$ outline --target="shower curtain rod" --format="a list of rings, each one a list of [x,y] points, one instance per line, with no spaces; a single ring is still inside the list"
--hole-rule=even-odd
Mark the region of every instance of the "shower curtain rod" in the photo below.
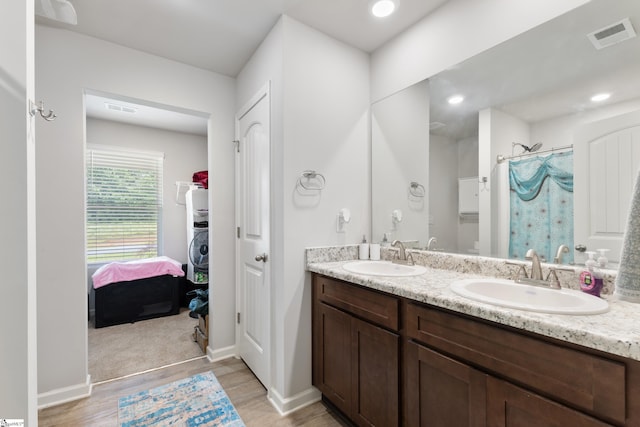
[[[548,149],[540,151],[532,152],[528,152],[510,156],[498,155],[496,160],[498,164],[510,159],[517,158],[525,156],[535,155],[543,153],[571,149],[573,148],[573,143],[568,145],[559,147],[555,147]]]

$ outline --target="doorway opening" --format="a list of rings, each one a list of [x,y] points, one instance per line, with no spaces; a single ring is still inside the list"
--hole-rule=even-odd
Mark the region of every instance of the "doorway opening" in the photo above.
[[[208,128],[209,114],[114,94],[88,90],[85,94],[85,151],[88,155],[95,152],[107,154],[102,163],[102,171],[109,173],[117,169],[120,174],[102,175],[87,186],[86,223],[85,229],[88,311],[88,369],[94,384],[205,356],[202,348],[196,340],[196,329],[200,320],[190,316],[189,303],[192,297],[188,292],[196,288],[208,290],[208,283],[195,284],[181,277],[171,283],[171,310],[159,310],[146,316],[146,310],[154,304],[145,304],[145,313],[136,322],[118,321],[107,327],[96,327],[94,273],[103,266],[113,262],[135,262],[157,258],[171,262],[186,273],[189,256],[188,225],[184,189],[192,181],[195,173],[208,170]],[[157,158],[160,164],[152,180],[144,164],[137,170],[139,158]],[[96,163],[86,163],[87,184],[91,173],[97,170]],[[151,212],[139,206],[150,200]],[[154,180],[159,184],[150,190],[149,183]],[[103,187],[93,186],[99,180]],[[133,166],[129,166],[129,158],[133,159]],[[110,165],[113,158],[116,166]],[[125,286],[123,292],[130,292]],[[95,195],[89,200],[90,193]]]

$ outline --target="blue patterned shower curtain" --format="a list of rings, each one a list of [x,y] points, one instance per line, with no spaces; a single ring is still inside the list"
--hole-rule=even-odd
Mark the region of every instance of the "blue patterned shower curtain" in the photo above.
[[[547,261],[552,262],[559,245],[564,244],[573,249],[573,152],[564,152],[542,157],[537,157],[516,161],[510,161],[509,166],[510,196],[510,228],[509,253],[512,258],[524,259],[528,249],[533,249]],[[563,263],[573,263],[573,251],[563,257]]]

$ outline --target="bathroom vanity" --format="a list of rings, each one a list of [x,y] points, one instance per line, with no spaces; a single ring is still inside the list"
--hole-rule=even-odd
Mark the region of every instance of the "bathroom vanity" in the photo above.
[[[377,277],[350,273],[342,268],[345,262],[310,262],[306,268],[313,273],[313,382],[326,399],[357,425],[395,426],[640,426],[640,338],[635,305],[611,300],[609,313],[589,316],[551,315],[496,307],[462,298],[449,290],[451,281],[478,275],[430,268],[424,275],[413,277]]]

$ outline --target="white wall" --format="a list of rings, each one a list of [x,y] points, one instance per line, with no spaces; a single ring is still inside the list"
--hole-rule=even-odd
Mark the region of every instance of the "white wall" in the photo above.
[[[311,246],[355,243],[370,229],[369,156],[369,62],[366,54],[328,37],[284,15],[238,76],[237,105],[242,105],[267,81],[271,81],[272,109],[272,211],[273,225],[271,255],[272,368],[269,394],[277,408],[286,411],[318,396],[311,386],[311,281],[304,269],[304,248]],[[305,169],[314,169],[326,176],[326,188],[310,201],[296,193],[296,180]],[[336,215],[343,206],[351,210],[352,218],[344,234],[336,233]]]
[[[194,171],[207,170],[207,140],[206,136],[171,131],[92,118],[87,118],[87,143],[129,148],[164,153],[163,178],[163,212],[162,225],[163,243],[161,253],[178,261],[183,264],[187,262],[186,206],[176,203],[176,181],[191,182]]]
[[[478,177],[478,136],[473,136],[457,141],[458,157],[458,178],[474,177]],[[475,242],[479,242],[479,222],[477,218],[463,219],[465,220],[458,219],[457,238],[457,246],[458,252],[470,254],[469,249],[475,248]],[[479,183],[479,192],[486,192],[487,190],[484,185]]]
[[[508,114],[494,108],[490,108],[490,122],[491,136],[490,145],[492,157],[490,167],[493,168],[497,162],[496,157],[500,154],[507,156],[511,155],[512,152],[519,153],[523,151],[521,147],[513,147],[512,142],[519,143],[528,146],[532,144],[530,128],[530,124],[517,117]],[[479,141],[481,145],[487,141]]]
[[[440,72],[477,54],[589,1],[587,0],[540,0],[524,5],[521,1],[503,0],[451,0],[378,49],[371,55],[371,98],[375,101]]]
[[[368,236],[370,242],[380,242],[386,232],[390,242],[396,239],[408,242],[416,242],[408,246],[425,247],[430,236],[428,217],[430,212],[429,181],[430,138],[427,123],[429,123],[429,101],[428,82],[424,81],[401,91],[372,105],[371,124],[371,158],[372,170],[376,172],[371,176],[372,200],[372,236]],[[414,197],[409,194],[410,182],[416,182],[424,186],[425,197]],[[402,213],[402,221],[398,223],[393,222],[391,213],[399,209]]]
[[[496,163],[497,154],[510,155],[512,148],[512,141],[528,145],[530,136],[529,124],[515,117],[496,109],[489,108],[479,112],[479,179],[487,178],[487,185],[489,189],[498,187],[493,179]],[[479,191],[479,199],[480,255],[489,256],[498,254],[498,240],[492,237],[496,234],[497,226],[505,226],[496,213],[498,209],[498,191],[489,191]]]
[[[458,178],[477,176],[478,174],[478,136],[474,135],[457,141],[458,157]]]
[[[450,138],[431,134],[429,143],[430,147],[429,178],[430,184],[428,193],[430,209],[430,222],[429,229],[430,235],[437,238],[437,248],[449,252],[458,252],[458,179],[459,175],[458,148],[458,143]]]
[[[36,356],[36,336],[35,215],[35,169],[34,120],[27,113],[29,99],[34,99],[33,2],[13,2],[3,2],[0,17],[0,116],[2,120],[0,127],[0,178],[3,182],[3,199],[0,205],[0,266],[3,272],[0,284],[0,300],[2,304],[2,321],[0,325],[0,418],[23,419],[30,426],[37,426],[36,383],[37,373]]]
[[[304,272],[304,248],[310,246],[355,243],[370,230],[370,181],[369,58],[367,54],[328,37],[285,16],[284,21],[284,65],[285,85],[284,108],[284,175],[283,190],[285,195],[283,239],[285,243],[284,264],[283,298],[278,301],[276,327],[285,331],[279,359],[281,370],[276,383],[283,396],[293,396],[309,388],[311,381],[311,292],[310,276]],[[295,198],[295,182],[304,169],[314,169],[326,175],[327,183],[317,207],[309,208]],[[351,208],[352,218],[344,235],[337,234],[335,230],[336,213],[343,207]]]
[[[85,89],[114,94],[209,114],[208,143],[210,181],[215,184],[210,192],[210,211],[215,213],[210,227],[212,242],[212,296],[210,346],[214,350],[234,345],[235,280],[233,251],[228,250],[234,246],[233,147],[234,79],[88,37],[49,27],[36,26],[36,86],[39,98],[56,111],[58,119],[51,123],[38,122],[39,148],[37,157],[38,239],[38,359],[40,404],[48,404],[67,397],[72,398],[87,392],[87,322],[86,271],[84,252],[84,147],[85,132],[83,94]]]

